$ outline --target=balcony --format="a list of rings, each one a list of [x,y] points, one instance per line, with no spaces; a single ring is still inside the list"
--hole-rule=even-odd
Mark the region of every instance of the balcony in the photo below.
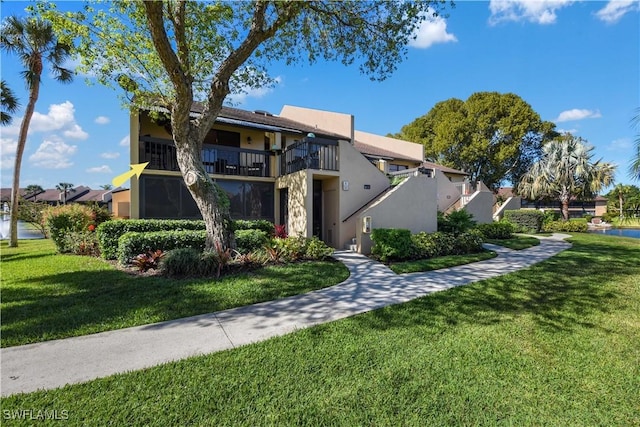
[[[271,157],[274,155],[270,152],[232,147],[211,145],[204,145],[201,154],[206,173],[212,174],[263,177],[271,177]],[[140,162],[149,162],[147,169],[171,171],[180,171],[177,162],[175,145],[171,140],[149,137],[140,137],[139,152]]]
[[[280,157],[281,174],[284,175],[294,173],[301,170],[309,169],[335,171],[339,171],[339,157],[338,142],[333,140],[307,137],[302,140],[291,145],[286,149]]]

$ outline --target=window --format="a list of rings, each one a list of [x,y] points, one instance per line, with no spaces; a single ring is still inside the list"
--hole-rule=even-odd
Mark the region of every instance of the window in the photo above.
[[[409,169],[408,168],[408,166],[404,165],[392,164],[390,163],[388,167],[388,171],[391,172],[395,172],[405,170]]]

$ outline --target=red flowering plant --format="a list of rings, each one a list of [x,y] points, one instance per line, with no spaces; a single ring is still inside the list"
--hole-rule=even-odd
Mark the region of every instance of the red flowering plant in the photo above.
[[[96,228],[97,227],[93,224],[91,224],[88,226],[88,230],[91,232],[94,232]]]

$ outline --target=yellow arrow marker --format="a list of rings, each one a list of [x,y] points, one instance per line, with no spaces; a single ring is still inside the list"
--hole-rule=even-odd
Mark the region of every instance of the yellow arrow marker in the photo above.
[[[146,163],[135,164],[129,165],[132,169],[124,173],[113,178],[112,183],[116,188],[124,184],[128,180],[135,175],[139,178],[139,177],[144,169],[150,162],[144,162]]]

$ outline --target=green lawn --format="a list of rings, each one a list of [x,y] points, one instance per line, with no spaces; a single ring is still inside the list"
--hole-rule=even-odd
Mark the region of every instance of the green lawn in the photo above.
[[[516,250],[520,250],[539,245],[540,244],[540,240],[534,237],[526,236],[517,236],[507,239],[487,239],[486,242],[487,243],[493,244]]]
[[[640,240],[579,233],[572,239],[573,247],[551,259],[523,271],[430,295],[406,304],[398,305],[232,350],[50,391],[2,398],[2,410],[24,409],[68,411],[70,425],[285,425],[460,425],[621,426],[640,425]]]
[[[1,243],[2,293],[1,309],[2,313],[1,344],[5,347],[93,333],[191,316],[285,297],[337,284],[346,279],[349,274],[345,266],[337,262],[314,262],[268,267],[248,273],[235,274],[218,279],[196,279],[176,280],[159,277],[135,277],[118,270],[105,261],[96,258],[56,254],[51,240],[22,240],[17,248],[8,248],[6,242]]]
[[[496,252],[488,251],[485,251],[473,254],[444,256],[427,259],[410,261],[399,262],[390,264],[389,268],[393,271],[398,274],[436,270],[480,261],[493,258],[497,256]]]

